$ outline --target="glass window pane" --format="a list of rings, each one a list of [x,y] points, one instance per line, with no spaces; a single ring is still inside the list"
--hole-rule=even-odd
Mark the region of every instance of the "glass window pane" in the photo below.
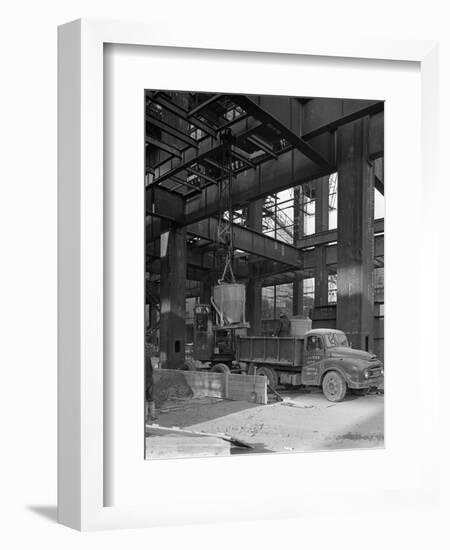
[[[336,303],[337,301],[337,274],[332,274],[328,275],[328,303]]]
[[[275,311],[274,298],[274,286],[268,286],[262,288],[262,319],[268,320],[274,318]]]
[[[284,284],[276,285],[276,309],[275,314],[278,318],[282,313],[288,317],[292,317],[293,307],[293,283]]]
[[[338,203],[337,205],[338,197],[337,193],[338,183],[338,177],[337,173],[335,173],[330,175],[329,184],[329,190],[328,213],[329,220],[328,225],[329,229],[337,229],[337,213]]]

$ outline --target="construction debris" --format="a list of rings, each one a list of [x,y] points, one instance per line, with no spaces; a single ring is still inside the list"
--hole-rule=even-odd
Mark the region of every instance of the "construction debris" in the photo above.
[[[283,399],[279,404],[281,405],[293,407],[304,408],[314,408],[314,405],[310,405],[302,402],[290,399]]]
[[[221,433],[210,433],[183,429],[175,426],[171,427],[164,427],[157,424],[146,424],[146,432],[157,431],[170,432],[178,434],[186,434],[198,436],[212,437],[216,437],[240,447],[252,448],[250,445],[234,437]]]

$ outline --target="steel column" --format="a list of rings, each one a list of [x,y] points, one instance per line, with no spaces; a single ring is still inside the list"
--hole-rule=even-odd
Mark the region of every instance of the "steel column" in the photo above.
[[[185,304],[186,282],[186,234],[185,229],[174,227],[162,234],[160,255],[161,259],[160,268],[161,272],[160,281],[160,362],[162,368],[179,368],[184,365],[185,353]]]
[[[373,213],[374,191],[374,178],[372,166],[369,162],[369,121],[367,117],[341,127],[338,131],[338,206],[337,285],[337,327],[347,333],[350,341],[355,348],[373,350],[373,316],[374,300],[373,277],[374,253],[374,224]]]

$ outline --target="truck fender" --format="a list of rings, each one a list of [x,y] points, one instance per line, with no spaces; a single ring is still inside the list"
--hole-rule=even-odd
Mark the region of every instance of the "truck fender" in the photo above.
[[[336,361],[331,363],[328,363],[323,369],[320,376],[319,385],[322,386],[323,379],[327,372],[334,371],[338,372],[344,379],[347,384],[349,383],[348,377],[345,372]]]

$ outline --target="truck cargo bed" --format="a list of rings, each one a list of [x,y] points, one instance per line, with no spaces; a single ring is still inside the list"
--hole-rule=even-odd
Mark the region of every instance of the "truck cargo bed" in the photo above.
[[[291,337],[266,337],[254,336],[252,337],[242,336],[237,339],[237,344],[236,357],[238,361],[252,363],[276,365],[289,368],[298,368],[302,366],[303,348],[304,343],[303,338]]]

